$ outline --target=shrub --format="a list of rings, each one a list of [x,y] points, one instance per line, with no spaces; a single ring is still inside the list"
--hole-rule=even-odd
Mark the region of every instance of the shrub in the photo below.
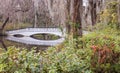
[[[67,46],[69,47],[63,48],[62,47],[60,52],[60,50],[56,50],[56,48],[48,49],[47,52],[46,50],[44,54],[43,65],[43,73],[92,73],[90,66],[91,64],[90,65],[91,58],[91,54],[92,54],[90,49],[75,49],[71,47]]]
[[[22,50],[14,48],[15,47],[10,47],[8,51],[6,51],[6,52],[2,50],[2,51],[0,54],[0,73],[41,73],[39,72],[44,73],[120,73],[120,36],[119,38],[120,32],[117,30],[116,30],[109,28],[107,28],[104,30],[93,32],[87,35],[84,35],[84,37],[75,39],[72,39],[70,38],[62,44],[59,45],[55,47],[52,47],[44,51],[43,51],[36,53],[35,50],[29,51],[22,49]],[[76,44],[75,42],[77,42],[77,44]],[[77,45],[77,47],[75,46]]]
[[[118,4],[120,4],[116,1],[111,1],[107,3],[106,8],[107,9],[103,9],[105,10],[101,11],[100,15],[100,19],[101,23],[105,24],[103,26],[106,24],[107,24],[113,28],[117,28],[118,30],[119,26],[118,23],[117,14]]]
[[[96,73],[106,73],[104,72],[111,73],[109,72],[115,73],[113,72],[119,73],[120,71],[119,72],[120,66],[120,48],[119,50],[120,46],[120,37],[118,36],[119,32],[113,33],[114,31],[112,30],[105,30],[101,32],[94,32],[85,36],[81,39],[83,47],[84,48],[89,48],[93,50],[93,54],[91,60],[91,66],[92,70]],[[113,34],[111,34],[112,32]]]
[[[90,64],[92,51],[89,49],[80,49],[78,50],[71,46],[70,45],[69,47],[67,42],[65,47],[64,45],[64,47],[60,49],[56,47],[53,47],[43,52],[39,53],[40,52],[36,53],[35,54],[35,50],[29,51],[21,49],[23,50],[21,50],[17,48],[12,47],[11,46],[7,52],[3,51],[0,55],[0,73],[41,73],[39,72],[46,73],[82,73],[80,72],[87,73],[92,73],[91,69],[90,68]]]
[[[35,53],[35,50],[33,50],[29,52],[26,50],[20,50],[13,47],[9,48],[9,50],[0,54],[0,73],[40,73],[40,59],[39,61],[40,57],[39,53]]]

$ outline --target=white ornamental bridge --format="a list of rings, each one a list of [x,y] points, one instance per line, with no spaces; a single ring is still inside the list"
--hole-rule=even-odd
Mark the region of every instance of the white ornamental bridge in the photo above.
[[[35,34],[44,34],[42,33],[47,34],[52,34],[62,37],[66,35],[62,33],[66,31],[65,30],[63,31],[60,30],[60,28],[25,28],[27,29],[22,29],[10,31],[5,32],[9,35],[14,35],[19,34],[24,36],[28,36],[28,37]]]
[[[6,39],[17,42],[31,45],[41,45],[50,46],[54,46],[61,43],[65,40],[65,35],[66,31],[64,28],[62,32],[60,28],[25,28],[27,29],[22,29],[10,31],[7,31],[6,33],[8,36]],[[62,37],[60,39],[54,40],[41,40],[35,39],[29,36],[31,36],[35,34],[52,34]],[[25,37],[16,37],[13,35],[19,35],[17,34],[22,35]],[[83,31],[83,35],[87,34],[90,32],[86,31]]]
[[[65,28],[62,32],[60,29],[61,28],[25,28],[27,29],[22,29],[10,31],[7,31],[6,33],[8,36],[6,39],[17,42],[31,45],[41,45],[50,46],[54,46],[63,42],[65,39],[64,40],[65,34]],[[34,35],[35,34],[52,34],[62,37],[60,39],[54,40],[41,40],[35,39],[29,36]],[[17,34],[25,36],[23,37],[16,37],[13,35],[18,35]]]

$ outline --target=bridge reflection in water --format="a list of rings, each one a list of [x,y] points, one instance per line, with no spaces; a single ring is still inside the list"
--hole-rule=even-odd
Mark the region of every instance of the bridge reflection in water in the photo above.
[[[50,46],[54,46],[63,42],[64,40],[64,38],[62,38],[55,40],[41,40],[35,39],[31,37],[23,37],[19,38],[19,37],[10,36],[6,38],[6,39],[17,42],[31,45],[41,45]]]

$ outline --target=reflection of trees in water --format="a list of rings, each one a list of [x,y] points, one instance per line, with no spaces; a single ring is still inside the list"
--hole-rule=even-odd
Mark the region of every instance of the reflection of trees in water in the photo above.
[[[61,38],[61,37],[56,35],[50,34],[34,34],[36,35],[32,35],[31,37],[39,40],[56,40]]]
[[[7,48],[4,42],[3,37],[0,37],[0,42],[4,49],[7,50]]]

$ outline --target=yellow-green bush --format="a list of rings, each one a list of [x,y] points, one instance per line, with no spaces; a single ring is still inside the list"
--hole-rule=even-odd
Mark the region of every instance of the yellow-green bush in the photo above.
[[[92,33],[84,36],[84,37],[80,39],[82,42],[83,49],[84,48],[88,48],[93,50],[93,53],[91,61],[91,67],[93,72],[98,73],[119,73],[120,71],[119,72],[120,68],[120,34],[119,34],[120,32],[117,30],[111,28],[107,28],[103,30],[102,30],[98,32],[98,31]]]
[[[100,22],[104,24],[104,25],[107,24],[114,28],[119,28],[118,25],[119,27],[118,22],[117,12],[118,6],[118,2],[116,1],[111,1],[107,3],[106,8],[106,10],[105,8],[102,12],[101,10],[100,17]]]
[[[24,49],[20,50],[19,48],[10,47],[8,51],[2,51],[0,54],[0,73],[41,73],[39,72],[44,73],[106,73],[120,73],[120,32],[117,30],[110,27],[103,30],[94,32],[93,32],[87,35],[84,35],[83,37],[76,40],[77,39],[70,39],[63,43],[64,44],[59,45],[56,47],[52,47],[44,51],[43,51],[36,53],[35,50],[29,51]],[[76,44],[75,42],[77,42],[77,44]],[[77,45],[77,47],[75,46]]]
[[[8,49],[8,51],[1,53],[0,54],[0,73],[40,73],[40,57],[39,53],[35,53],[35,50],[29,51],[29,52],[26,50],[21,50],[17,48],[11,47]]]
[[[90,64],[91,60],[92,50],[90,49],[78,49],[71,46],[73,46],[72,44],[68,45],[67,43],[67,46],[63,48],[59,49],[60,48],[56,49],[58,48],[52,48],[45,51],[43,55],[44,59],[42,60],[44,61],[43,64],[43,73],[92,73],[92,71],[90,67],[91,66],[91,62]]]

